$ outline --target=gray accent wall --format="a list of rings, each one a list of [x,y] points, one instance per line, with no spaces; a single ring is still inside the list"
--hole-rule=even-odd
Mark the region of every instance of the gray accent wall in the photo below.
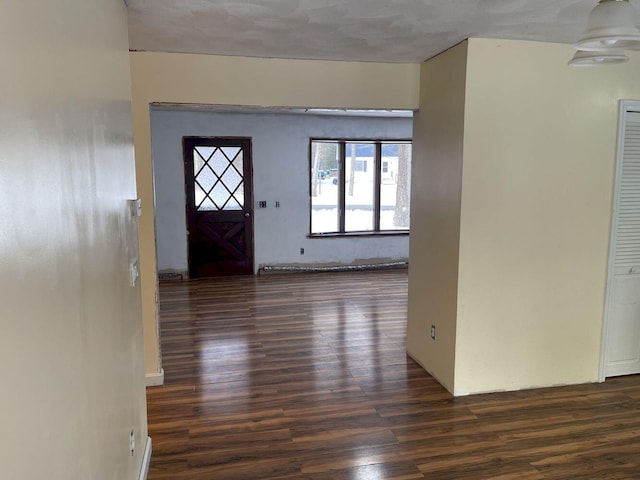
[[[211,136],[248,137],[252,138],[253,170],[255,269],[268,265],[343,265],[390,260],[407,260],[409,236],[380,236],[325,238],[308,238],[310,217],[309,204],[309,138],[359,138],[404,139],[412,137],[412,119],[399,117],[364,117],[277,113],[248,113],[182,110],[154,106],[151,110],[151,121],[155,198],[157,259],[159,271],[187,272],[188,268],[182,140],[183,136]],[[267,201],[267,208],[258,208],[258,201]],[[275,201],[280,201],[280,208],[275,207]]]

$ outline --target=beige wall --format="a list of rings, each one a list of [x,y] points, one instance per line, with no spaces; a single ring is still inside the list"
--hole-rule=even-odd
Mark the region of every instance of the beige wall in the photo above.
[[[416,109],[418,105],[419,77],[419,65],[286,60],[162,53],[134,52],[130,54],[133,93],[134,135],[138,192],[144,204],[140,227],[143,309],[145,329],[145,367],[148,376],[157,373],[159,368],[158,332],[156,300],[157,288],[153,201],[153,181],[149,111],[149,104],[153,102],[280,107],[307,107],[373,109]]]
[[[466,41],[422,65],[421,78],[420,112],[414,117],[414,141],[413,146],[409,288],[408,353],[453,393],[455,352],[460,220],[467,48]],[[436,341],[430,338],[430,325],[436,325]]]
[[[429,170],[413,176],[409,340],[409,352],[436,374],[455,357],[455,372],[437,376],[451,391],[450,378],[455,377],[453,390],[456,395],[598,381],[619,103],[620,99],[640,99],[640,56],[634,54],[628,64],[587,69],[570,68],[566,65],[573,52],[570,46],[532,42],[473,39],[469,40],[464,95],[464,141],[458,123],[453,128],[418,120],[413,143],[429,154],[426,161],[433,169],[441,162],[437,141],[452,140],[447,144],[451,176],[444,181],[428,179]],[[421,191],[421,182],[434,188],[453,187],[462,176],[457,287],[451,264],[437,263],[431,249],[445,252],[446,263],[455,262],[456,230],[433,225],[437,232],[428,232],[434,216],[428,213],[440,211],[439,220],[459,214],[454,202]],[[443,63],[442,56],[428,61],[423,69],[420,119],[449,91],[432,85],[433,79],[453,74],[462,67]],[[444,339],[438,322],[437,342],[426,341],[429,305],[435,321],[446,324]],[[436,291],[434,276],[443,276],[435,300],[427,297],[429,291]],[[449,249],[439,246],[438,237],[448,232]],[[451,317],[457,293],[457,312],[455,322]],[[446,111],[460,115],[460,104]],[[423,158],[415,158],[417,169],[422,169]],[[462,171],[457,167],[463,149]],[[429,266],[423,258],[433,258]]]
[[[0,326],[0,426],[0,479],[137,479],[147,434],[142,349],[140,290],[129,286],[128,260],[137,252],[136,225],[129,215],[126,200],[136,197],[132,136],[126,10],[122,0],[4,0],[0,17],[0,104],[0,268]],[[134,457],[129,452],[129,429],[134,428],[137,448]]]
[[[568,67],[566,63],[573,53],[571,47],[545,43],[472,39],[469,48],[461,233],[458,331],[456,353],[456,394],[598,381],[616,144],[618,100],[640,98],[640,57],[624,65],[585,69]]]

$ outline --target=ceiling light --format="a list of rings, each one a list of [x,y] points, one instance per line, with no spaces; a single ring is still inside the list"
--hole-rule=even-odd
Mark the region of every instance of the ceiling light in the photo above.
[[[640,31],[636,24],[636,10],[627,0],[600,0],[599,4],[592,10],[589,17],[586,30],[581,38],[575,46],[579,50],[600,50],[608,48],[640,48]]]
[[[625,55],[623,50],[619,49],[607,49],[609,50],[593,51],[586,51],[578,50],[572,59],[567,63],[571,66],[580,66],[582,67],[624,63],[630,59]]]

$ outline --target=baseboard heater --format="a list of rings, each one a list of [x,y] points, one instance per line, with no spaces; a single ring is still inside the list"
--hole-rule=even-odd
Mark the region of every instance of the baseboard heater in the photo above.
[[[158,275],[158,279],[162,281],[163,280],[180,280],[180,281],[184,280],[189,277],[185,273],[177,272],[159,272]]]
[[[377,270],[400,269],[408,268],[408,262],[404,261],[394,262],[368,264],[350,265],[324,266],[303,265],[293,266],[286,266],[270,265],[260,267],[258,273],[263,274],[290,273],[311,273],[334,272],[356,271]]]

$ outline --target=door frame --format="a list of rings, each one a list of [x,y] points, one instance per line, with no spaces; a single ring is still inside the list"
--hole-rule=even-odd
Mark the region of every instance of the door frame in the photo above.
[[[608,341],[611,333],[612,301],[614,270],[614,262],[619,206],[617,200],[622,174],[625,132],[627,117],[629,112],[640,112],[640,101],[636,100],[619,100],[618,126],[614,182],[612,194],[612,212],[610,228],[608,260],[604,305],[599,372],[599,381],[603,383],[606,379],[606,364]]]
[[[190,186],[186,175],[187,163],[187,145],[197,140],[214,141],[234,140],[247,142],[247,151],[249,155],[249,167],[248,171],[243,171],[243,177],[247,186],[247,178],[249,181],[249,187],[246,193],[243,211],[249,212],[249,218],[251,234],[250,235],[250,242],[247,243],[247,248],[250,249],[250,274],[255,275],[255,225],[254,216],[253,153],[253,146],[252,137],[240,136],[219,136],[221,135],[212,136],[184,135],[182,139],[184,183],[185,183],[185,228],[187,235],[187,271],[190,279],[192,276],[192,262],[190,232],[190,216],[188,198]]]

